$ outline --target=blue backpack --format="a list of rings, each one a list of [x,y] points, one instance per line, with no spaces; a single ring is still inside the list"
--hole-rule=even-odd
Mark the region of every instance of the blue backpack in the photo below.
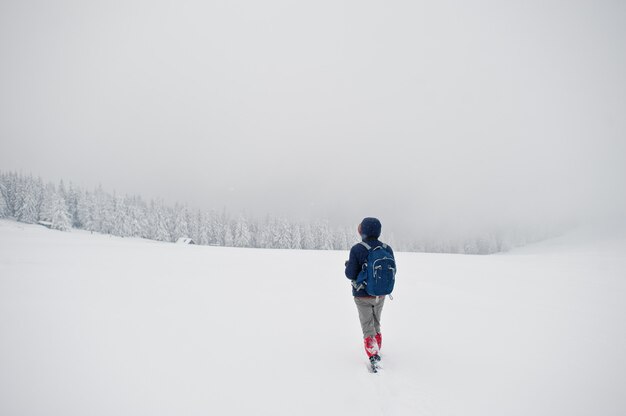
[[[367,262],[363,264],[362,269],[357,278],[355,287],[361,287],[364,285],[367,292],[370,296],[382,296],[390,294],[393,290],[395,281],[396,267],[395,260],[393,256],[389,251],[386,244],[373,248],[364,242],[360,242],[368,251]]]

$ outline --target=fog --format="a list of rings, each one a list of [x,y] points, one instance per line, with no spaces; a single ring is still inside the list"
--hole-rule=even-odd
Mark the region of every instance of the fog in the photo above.
[[[397,235],[428,229],[488,227],[512,223],[532,224],[620,217],[626,210],[626,5],[620,1],[416,2],[329,1],[295,2],[273,0],[230,2],[101,1],[1,1],[0,10],[0,170],[14,170],[78,184],[185,203],[194,208],[228,210],[261,216],[269,213],[298,219],[325,218],[337,224],[355,224],[364,216],[376,216]]]

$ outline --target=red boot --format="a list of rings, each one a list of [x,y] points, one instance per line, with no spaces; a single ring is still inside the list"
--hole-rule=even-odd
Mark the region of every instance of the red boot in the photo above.
[[[374,336],[371,336],[364,339],[364,344],[366,353],[369,359],[370,358],[374,356],[377,356],[379,351],[378,344]]]
[[[377,333],[375,336],[375,339],[377,343],[379,351],[381,348],[382,350],[382,335],[381,333]]]

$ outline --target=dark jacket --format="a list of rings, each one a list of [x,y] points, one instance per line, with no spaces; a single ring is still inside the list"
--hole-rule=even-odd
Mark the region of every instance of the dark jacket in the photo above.
[[[346,263],[345,274],[348,279],[356,281],[358,275],[362,268],[363,264],[367,262],[368,250],[362,244],[358,243],[351,248],[348,262]],[[365,218],[361,224],[362,240],[367,243],[370,247],[374,248],[382,245],[383,243],[378,240],[381,230],[380,222],[378,220],[371,218]],[[370,296],[364,289],[357,291],[352,287],[353,296],[359,297]],[[392,256],[394,255],[391,246],[386,246]]]

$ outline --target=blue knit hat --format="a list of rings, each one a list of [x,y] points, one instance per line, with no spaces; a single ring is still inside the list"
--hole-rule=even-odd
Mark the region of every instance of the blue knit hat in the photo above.
[[[360,224],[361,228],[361,238],[378,238],[381,233],[381,227],[382,229],[381,223],[377,218],[369,217],[365,217]]]

